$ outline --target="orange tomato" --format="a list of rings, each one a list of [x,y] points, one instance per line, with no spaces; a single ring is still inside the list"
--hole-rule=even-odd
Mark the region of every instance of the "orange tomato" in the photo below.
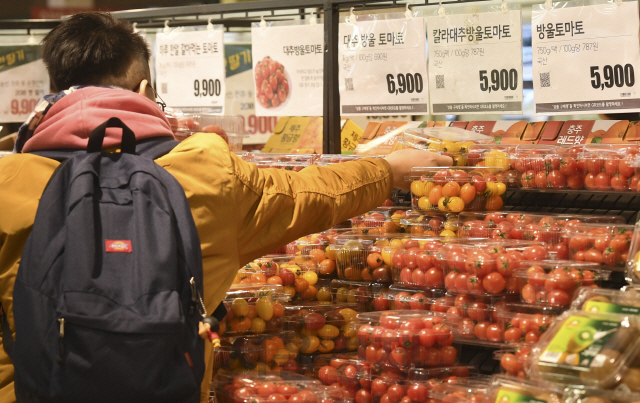
[[[302,299],[307,300],[311,300],[315,298],[318,292],[317,288],[313,285],[309,285],[307,289],[301,294]]]
[[[274,302],[273,305],[273,317],[282,317],[284,314],[284,307],[281,303],[277,302]]]
[[[442,195],[449,197],[457,197],[460,193],[460,185],[456,182],[448,182],[443,186],[442,191]]]
[[[383,261],[382,256],[380,253],[372,253],[367,256],[367,263],[370,268],[374,269],[382,265]]]
[[[428,199],[431,204],[432,205],[437,206],[440,199],[443,195],[442,188],[443,190],[442,186],[438,185],[437,185],[429,192],[429,196]]]
[[[489,211],[494,211],[498,210],[502,208],[504,203],[501,197],[502,196],[494,195],[488,198],[487,197],[485,209]]]
[[[465,183],[460,190],[460,198],[465,202],[463,203],[468,204],[472,202],[476,195],[476,190],[474,186],[469,183]]]
[[[263,274],[259,273],[255,273],[251,275],[251,282],[255,284],[265,284],[267,280],[265,276]]]
[[[311,260],[315,262],[315,263],[319,263],[323,261],[326,257],[326,256],[323,250],[319,249],[312,249],[310,252]]]
[[[307,290],[309,286],[309,282],[303,278],[296,278],[294,282],[294,287],[296,291],[298,294],[302,294]]]
[[[251,319],[255,318],[258,314],[256,305],[249,305],[249,310],[247,315],[246,316]]]
[[[281,285],[283,284],[282,279],[278,276],[268,277],[267,282],[269,284]]]
[[[328,275],[332,274],[335,270],[336,266],[334,261],[329,259],[323,259],[325,260],[321,261],[318,269],[321,275]]]
[[[351,280],[359,280],[359,276],[360,274],[358,270],[351,266],[347,266],[343,271],[343,275],[346,279]]]

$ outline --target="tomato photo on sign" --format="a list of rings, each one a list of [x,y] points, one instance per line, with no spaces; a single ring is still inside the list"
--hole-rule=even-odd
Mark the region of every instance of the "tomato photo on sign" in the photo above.
[[[290,89],[288,79],[288,74],[283,65],[267,56],[255,64],[254,73],[256,88],[256,96],[260,104],[264,108],[275,108],[285,103],[290,96]]]

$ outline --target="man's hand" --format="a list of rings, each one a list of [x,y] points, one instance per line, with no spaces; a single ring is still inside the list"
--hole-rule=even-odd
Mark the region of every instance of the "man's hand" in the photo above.
[[[404,149],[389,154],[385,159],[391,166],[393,174],[393,183],[395,187],[405,190],[410,190],[410,183],[404,178],[410,174],[411,168],[416,167],[427,167],[450,166],[453,164],[452,158],[448,156],[442,155],[427,151],[414,149]]]

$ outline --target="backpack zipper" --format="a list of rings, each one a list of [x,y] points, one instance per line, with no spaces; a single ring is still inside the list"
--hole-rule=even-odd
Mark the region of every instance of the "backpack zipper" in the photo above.
[[[58,363],[62,363],[63,359],[64,351],[64,332],[65,320],[64,318],[60,318],[58,319],[59,325],[59,338],[58,342],[59,352],[57,359]]]
[[[191,294],[191,303],[190,314],[194,314],[194,310],[197,309],[202,316],[205,317],[207,316],[207,312],[202,298],[198,291],[194,277],[190,278]]]

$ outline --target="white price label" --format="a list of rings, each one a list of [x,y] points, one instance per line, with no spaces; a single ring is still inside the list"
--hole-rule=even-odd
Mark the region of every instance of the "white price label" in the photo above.
[[[168,34],[158,33],[156,40],[156,90],[166,103],[170,107],[203,111],[220,114],[224,113],[225,95],[225,78],[223,32],[220,28],[212,30],[184,32],[174,31]]]
[[[433,114],[522,113],[522,31],[521,14],[520,9],[510,5],[511,9],[506,12],[496,11],[428,17],[430,105]]]
[[[540,5],[533,5],[532,25],[533,79],[536,114],[556,115],[563,114],[632,112],[640,109],[640,95],[636,84],[635,73],[640,66],[638,7],[637,1],[628,1],[618,5],[611,3],[583,6],[546,9]]]
[[[41,47],[37,45],[13,45],[9,46],[0,46],[0,91],[3,95],[0,99],[0,123],[17,122],[24,122],[34,110],[37,103],[44,95],[49,93],[49,78],[41,56]]]
[[[426,67],[426,35],[424,18],[378,19],[371,21],[351,21],[339,24],[339,78],[341,111],[343,115],[421,115],[428,114],[428,83]]]
[[[252,27],[253,78],[255,85],[255,103],[257,116],[323,116],[323,82],[324,26],[320,22],[315,25],[293,25],[262,27],[256,26]]]

